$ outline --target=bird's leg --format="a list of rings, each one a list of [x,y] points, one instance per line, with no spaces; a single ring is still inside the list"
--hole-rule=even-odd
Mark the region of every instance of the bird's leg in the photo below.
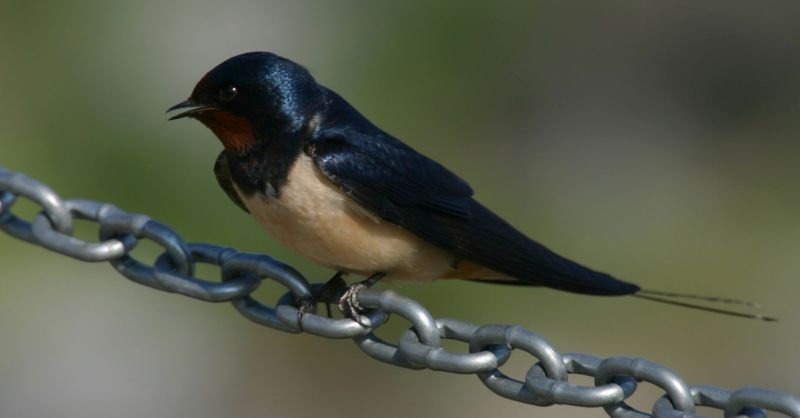
[[[316,304],[321,302],[325,304],[327,317],[332,318],[331,305],[336,302],[340,310],[344,315],[354,320],[363,326],[368,326],[362,318],[361,314],[364,310],[360,305],[357,299],[357,295],[361,290],[370,288],[387,275],[384,273],[376,273],[364,280],[348,286],[344,279],[345,272],[339,271],[322,287],[313,293],[312,298],[311,308],[308,308],[304,305],[300,307],[299,319],[302,319],[303,314],[311,311]]]
[[[302,319],[305,314],[315,312],[317,304],[321,302],[325,304],[327,317],[332,317],[331,304],[338,301],[341,296],[347,291],[347,285],[343,278],[345,272],[338,271],[323,287],[313,292],[310,300],[306,300],[300,301],[298,308],[298,324],[301,331],[303,331]]]
[[[364,310],[360,305],[358,301],[358,293],[365,289],[369,289],[386,276],[386,273],[379,272],[374,274],[365,280],[360,282],[355,283],[347,288],[343,295],[339,298],[338,305],[339,309],[348,317],[359,323],[362,326],[368,327],[369,325],[364,322],[361,314]]]
[[[321,302],[325,304],[327,317],[332,317],[331,304],[335,302],[338,303],[339,299],[344,295],[348,288],[347,284],[344,280],[345,273],[339,270],[334,276],[325,283],[325,285],[313,294],[314,302],[317,303]]]

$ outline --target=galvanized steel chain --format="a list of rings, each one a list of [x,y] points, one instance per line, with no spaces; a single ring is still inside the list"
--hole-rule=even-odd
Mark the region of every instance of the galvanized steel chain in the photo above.
[[[266,255],[251,254],[210,244],[186,243],[170,228],[144,215],[127,213],[110,204],[78,199],[63,199],[46,185],[24,175],[0,167],[0,229],[13,236],[70,257],[91,262],[107,261],[121,274],[132,281],[163,291],[180,294],[208,302],[229,302],[245,317],[261,325],[291,333],[303,332],[329,338],[350,338],[368,355],[383,362],[410,369],[426,369],[465,374],[475,374],[491,391],[505,398],[540,406],[559,404],[603,408],[611,417],[695,417],[695,406],[705,406],[722,410],[726,416],[764,417],[766,410],[777,411],[793,417],[800,417],[800,398],[776,391],[751,387],[731,391],[713,386],[689,385],[669,368],[641,358],[616,356],[604,359],[581,353],[560,353],[542,336],[514,325],[478,325],[454,319],[436,319],[419,303],[390,291],[363,290],[357,299],[366,309],[364,326],[350,319],[333,319],[310,312],[301,315],[298,305],[311,299],[313,290],[322,284],[312,285],[294,268]],[[651,414],[637,410],[624,403],[637,389],[637,382],[647,382],[662,388],[665,394],[655,402]],[[499,369],[516,349],[529,353],[538,359],[522,381],[506,376]],[[395,345],[376,337],[374,331],[388,320],[390,314],[402,317],[412,324]],[[265,279],[276,281],[288,290],[274,305],[262,303],[251,295]],[[151,240],[163,248],[163,253],[150,265],[134,258],[129,254],[142,239]],[[99,241],[89,242],[72,236],[75,218],[99,224]],[[29,199],[42,209],[32,220],[22,219],[11,211],[19,198]],[[213,264],[220,268],[221,281],[214,282],[194,277],[195,263]],[[451,352],[441,346],[441,339],[454,339],[468,344],[468,352]],[[570,373],[594,377],[594,386],[580,386],[569,382]]]

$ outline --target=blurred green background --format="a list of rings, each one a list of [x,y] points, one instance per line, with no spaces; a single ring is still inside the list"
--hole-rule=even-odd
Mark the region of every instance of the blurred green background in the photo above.
[[[483,2],[231,1],[47,2],[0,0],[0,164],[51,184],[63,196],[109,201],[128,211],[145,213],[175,228],[186,240],[212,242],[248,251],[269,253],[294,265],[316,282],[332,274],[276,245],[218,189],[210,168],[221,146],[209,131],[195,121],[167,122],[164,109],[186,98],[200,76],[227,57],[250,50],[269,50],[306,65],[321,83],[339,92],[377,124],[457,172],[474,186],[479,199],[535,238],[571,258],[650,288],[759,300],[781,323],[763,323],[677,308],[630,298],[593,298],[540,289],[506,288],[455,281],[391,287],[424,303],[434,315],[485,323],[516,323],[546,336],[558,349],[599,355],[636,355],[667,364],[688,381],[730,387],[757,385],[800,394],[800,314],[795,307],[800,284],[800,163],[800,5],[796,2]],[[534,408],[498,398],[472,377],[398,369],[369,359],[351,343],[274,332],[244,320],[229,305],[212,305],[147,289],[120,278],[108,265],[80,263],[0,235],[0,417],[306,417],[310,416],[383,417],[519,416],[600,417],[604,412],[568,407]],[[521,379],[533,358],[519,353],[503,370]],[[648,408],[660,391],[644,384],[631,403]],[[397,318],[383,336],[394,341],[406,324]],[[136,255],[152,260],[156,247],[144,245]],[[279,291],[271,284],[260,296],[271,303]],[[32,217],[33,205],[21,203],[14,210]],[[90,225],[81,225],[81,237],[96,234]]]

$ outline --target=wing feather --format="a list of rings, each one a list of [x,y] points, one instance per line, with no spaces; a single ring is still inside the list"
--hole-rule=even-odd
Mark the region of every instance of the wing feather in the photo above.
[[[527,237],[472,198],[473,191],[466,182],[439,164],[378,129],[358,130],[352,127],[359,124],[337,124],[348,128],[318,129],[306,150],[323,173],[364,208],[381,218],[408,230],[425,239],[455,253],[457,257],[477,263],[531,285],[543,285],[572,292],[603,295],[635,294],[639,287],[585,267],[560,256]]]

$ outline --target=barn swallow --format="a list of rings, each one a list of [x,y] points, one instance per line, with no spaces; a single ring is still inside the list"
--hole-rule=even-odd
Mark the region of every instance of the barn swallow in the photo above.
[[[671,295],[645,292],[639,286],[588,268],[561,256],[534,241],[473,198],[473,191],[468,183],[437,162],[425,156],[373,124],[338,94],[319,84],[302,65],[269,52],[250,52],[230,58],[209,71],[197,84],[189,98],[167,110],[188,109],[169,119],[192,117],[208,127],[224,145],[213,168],[219,185],[237,206],[253,215],[269,235],[294,251],[337,272],[336,280],[347,272],[369,277],[368,286],[379,279],[415,281],[453,278],[528,286],[544,286],[559,290],[590,295],[636,295],[647,298]],[[353,292],[348,295],[354,305]]]

